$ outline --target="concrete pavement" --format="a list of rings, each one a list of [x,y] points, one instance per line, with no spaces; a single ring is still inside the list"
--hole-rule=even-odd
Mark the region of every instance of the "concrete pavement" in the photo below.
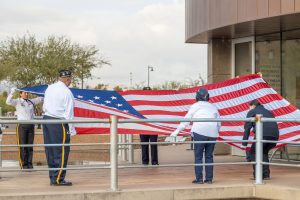
[[[49,185],[48,172],[44,171],[30,172],[0,172],[0,200],[5,199],[20,199],[24,200],[28,199],[32,200],[37,199],[107,199],[111,200],[116,199],[153,199],[157,200],[164,199],[170,200],[177,199],[256,199],[300,199],[300,177],[299,168],[295,167],[285,167],[271,166],[271,180],[266,181],[264,185],[256,186],[253,180],[249,180],[252,176],[252,166],[248,165],[221,165],[215,167],[214,183],[211,185],[197,185],[190,183],[194,178],[194,170],[192,166],[184,167],[161,167],[149,168],[143,167],[139,168],[119,169],[119,192],[110,192],[110,169],[77,170],[68,171],[66,179],[73,182],[73,187],[54,187]],[[193,163],[193,151],[188,151],[189,145],[179,145],[175,146],[163,146],[159,147],[159,160],[161,165],[165,164],[180,163],[186,164]],[[244,161],[244,157],[224,156],[215,156],[215,162],[223,162]],[[140,149],[134,151],[136,164],[140,164]]]

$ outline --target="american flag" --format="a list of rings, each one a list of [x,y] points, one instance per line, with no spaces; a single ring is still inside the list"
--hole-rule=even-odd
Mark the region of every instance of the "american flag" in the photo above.
[[[132,90],[120,92],[112,91],[77,89],[71,89],[75,98],[75,115],[77,119],[84,118],[84,119],[107,118],[111,115],[115,115],[123,119],[156,118],[180,118],[186,115],[189,108],[195,101],[195,93],[201,88],[205,88],[209,91],[210,97],[210,101],[218,108],[221,118],[245,118],[249,108],[248,104],[252,99],[257,99],[278,118],[300,118],[300,111],[281,96],[265,82],[261,76],[257,74],[252,74],[220,82],[197,87],[179,90]],[[118,125],[118,132],[124,134],[159,134],[168,135],[175,130],[179,123],[171,123],[123,123]],[[224,140],[241,140],[243,135],[244,127],[243,129],[244,122],[222,122],[219,139]],[[279,122],[278,124],[280,131],[280,140],[289,141],[298,141],[300,137],[300,124],[292,122]],[[109,124],[77,124],[76,128],[79,134],[98,134],[109,133]],[[21,89],[36,94],[43,94],[47,86],[38,86]],[[187,134],[192,126],[189,126],[182,134]],[[254,139],[252,133],[249,139]],[[232,143],[232,145],[238,145],[241,143]],[[279,146],[284,144],[277,144]]]

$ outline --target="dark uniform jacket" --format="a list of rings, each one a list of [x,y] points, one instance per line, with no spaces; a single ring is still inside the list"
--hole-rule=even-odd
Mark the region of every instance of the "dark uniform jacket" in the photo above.
[[[263,125],[263,137],[270,137],[275,139],[273,140],[278,140],[279,136],[279,130],[277,124],[277,122],[264,122]],[[252,109],[247,113],[247,118],[251,118],[256,116],[257,114],[261,114],[264,116],[262,117],[271,118],[275,118],[274,116],[269,110],[265,109],[263,105],[259,105]],[[253,127],[253,132],[255,132],[255,122],[246,122],[244,126],[244,133],[243,140],[248,140],[250,133],[251,128]],[[246,146],[247,144],[247,142],[243,142],[243,145]]]

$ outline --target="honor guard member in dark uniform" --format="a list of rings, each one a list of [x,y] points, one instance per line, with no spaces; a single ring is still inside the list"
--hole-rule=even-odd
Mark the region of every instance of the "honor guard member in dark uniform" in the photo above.
[[[42,118],[51,120],[55,119],[59,119],[70,120],[74,118],[74,98],[72,93],[68,87],[71,83],[71,71],[67,70],[61,70],[59,73],[59,79],[56,83],[49,85],[45,92],[44,105],[43,104],[44,117]],[[70,144],[70,135],[76,135],[76,131],[73,124],[59,124],[43,124],[44,144],[62,144],[62,146],[53,146],[45,147],[45,151],[48,165],[49,168],[66,168],[70,149],[70,146],[64,146],[64,144]],[[61,170],[50,170],[49,173],[50,181],[50,185],[57,186],[70,186],[73,184],[71,182],[65,181],[66,170],[59,169]]]
[[[251,118],[254,117],[259,114],[263,115],[263,117],[268,118],[274,118],[274,116],[269,110],[265,109],[263,105],[262,106],[258,100],[254,100],[249,103],[250,109],[250,110],[247,114],[247,118]],[[263,125],[263,140],[270,140],[277,141],[279,137],[279,131],[278,127],[277,122],[265,122]],[[276,146],[276,143],[263,143],[263,162],[269,162],[268,155],[269,151],[274,147]],[[253,132],[255,132],[255,123],[253,122],[246,122],[244,126],[244,133],[243,140],[248,140],[250,133],[250,131],[253,127]],[[265,180],[269,180],[270,178],[270,172],[269,165],[263,165],[263,179]],[[255,152],[256,144],[252,143],[250,151],[250,157],[251,161],[255,161]],[[255,179],[255,165],[253,165],[253,175]],[[247,145],[247,142],[243,142],[242,145],[243,145],[245,149]]]
[[[28,93],[24,91],[20,91],[19,94],[20,97],[16,99],[12,99],[14,93],[16,89],[12,88],[10,93],[7,98],[6,103],[9,105],[15,106],[16,110],[17,119],[20,120],[33,120],[34,118],[35,105],[39,104],[43,101],[43,97],[39,97],[32,99],[28,99]],[[17,142],[18,145],[29,144],[33,144],[34,140],[34,129],[35,125],[33,124],[17,124],[16,128]],[[19,145],[19,164],[21,169],[32,169],[33,167],[32,158],[33,160],[33,147],[20,147]]]
[[[154,165],[159,165],[158,158],[158,148],[157,144],[151,144],[151,164]],[[142,155],[142,164],[144,165],[148,165],[149,163],[149,145],[147,144],[143,145],[141,145]],[[150,135],[140,134],[140,141],[143,142],[157,142],[158,136],[159,135]],[[151,88],[149,87],[144,87],[143,90],[151,90]]]

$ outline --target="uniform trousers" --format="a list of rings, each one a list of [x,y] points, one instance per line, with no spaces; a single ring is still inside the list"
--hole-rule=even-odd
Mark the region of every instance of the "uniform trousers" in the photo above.
[[[269,162],[268,154],[270,150],[276,146],[276,143],[263,143],[263,162]],[[263,175],[262,173],[263,178],[270,178],[270,170],[269,165],[263,165]],[[255,161],[256,144],[254,141],[251,146],[250,153],[251,161]],[[279,139],[275,137],[265,136],[264,135],[263,140],[271,140],[276,141]],[[253,165],[253,176],[255,179],[255,165]]]
[[[62,146],[51,146],[45,147],[46,158],[47,160],[48,166],[50,169],[53,168],[66,168],[67,166],[68,158],[70,150],[70,146],[64,146],[64,144],[68,144],[70,143],[70,134],[66,133],[70,131],[67,124],[43,124],[43,128],[44,142],[46,144],[63,144]],[[59,169],[61,170],[49,170],[50,185],[51,184],[58,184],[63,181],[64,181],[66,174],[66,170],[65,170]],[[47,119],[58,119],[46,115],[42,118]]]
[[[158,149],[157,144],[151,144],[151,164],[153,165],[157,165],[158,163]],[[149,145],[147,144],[145,145],[141,145],[142,151],[142,163],[146,165],[150,164],[149,163]],[[140,138],[141,142],[157,142],[158,136],[159,135],[142,135],[141,133]]]
[[[18,123],[16,132],[17,134],[17,140],[18,145],[29,144],[33,144],[34,138],[34,124],[19,124]],[[19,145],[19,162],[21,169],[29,169],[33,168],[32,160],[33,158],[33,147],[20,147]]]

